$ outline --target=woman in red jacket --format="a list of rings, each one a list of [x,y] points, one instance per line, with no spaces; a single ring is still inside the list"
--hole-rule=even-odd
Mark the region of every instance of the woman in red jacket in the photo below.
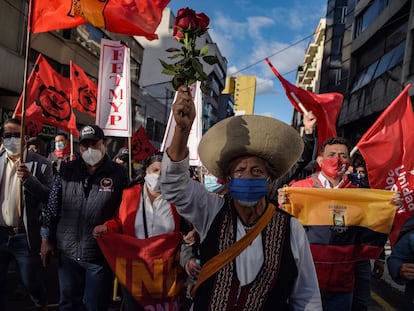
[[[124,190],[121,204],[118,213],[110,220],[99,226],[95,227],[93,233],[95,237],[101,237],[104,241],[112,233],[123,234],[123,238],[117,235],[118,239],[114,238],[111,246],[111,250],[123,240],[125,236],[132,237],[136,246],[135,258],[130,258],[132,267],[142,267],[139,271],[132,269],[130,273],[134,272],[132,276],[118,277],[123,288],[123,310],[142,310],[146,307],[153,306],[156,310],[158,305],[164,307],[167,303],[172,311],[179,309],[183,284],[184,275],[179,265],[179,252],[182,241],[182,235],[180,231],[180,217],[177,213],[175,207],[162,198],[159,180],[161,168],[162,153],[158,152],[146,160],[142,172],[137,181]],[[130,244],[124,248],[131,248]],[[125,258],[124,254],[118,255]]]

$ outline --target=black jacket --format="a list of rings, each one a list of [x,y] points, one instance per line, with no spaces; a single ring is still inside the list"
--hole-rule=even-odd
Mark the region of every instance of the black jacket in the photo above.
[[[77,260],[87,261],[91,262],[97,260],[101,260],[103,257],[97,244],[92,234],[93,228],[112,218],[115,212],[118,208],[122,197],[122,192],[127,183],[127,174],[124,167],[111,161],[109,157],[105,156],[104,162],[96,171],[93,175],[87,175],[85,163],[80,159],[74,160],[62,166],[60,175],[56,180],[52,190],[48,205],[48,211],[51,215],[49,224],[43,224],[53,230],[56,225],[56,241],[58,250],[65,255]]]

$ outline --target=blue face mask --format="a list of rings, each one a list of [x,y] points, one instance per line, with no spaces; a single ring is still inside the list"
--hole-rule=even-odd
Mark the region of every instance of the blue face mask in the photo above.
[[[204,175],[204,185],[206,189],[210,192],[218,192],[223,186],[223,185],[217,182],[217,178],[214,176],[208,175]]]
[[[264,197],[268,192],[269,188],[268,185],[267,178],[231,178],[229,185],[229,190],[232,197],[237,200],[242,201],[250,202],[257,201]]]

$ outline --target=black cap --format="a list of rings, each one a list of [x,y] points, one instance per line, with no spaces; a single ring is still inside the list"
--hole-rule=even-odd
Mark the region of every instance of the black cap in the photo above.
[[[85,140],[90,140],[97,141],[102,139],[105,140],[105,136],[103,131],[99,126],[95,125],[86,125],[81,129],[80,134],[79,142],[81,142]]]

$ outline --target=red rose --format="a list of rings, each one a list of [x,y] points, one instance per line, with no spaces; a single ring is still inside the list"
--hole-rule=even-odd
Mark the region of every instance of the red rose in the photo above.
[[[197,16],[195,11],[187,7],[188,8],[181,9],[178,11],[177,16],[174,22],[174,30],[175,32],[177,27],[178,29],[179,30],[186,30],[184,31],[196,30],[198,26]]]
[[[196,15],[198,23],[198,27],[202,34],[206,32],[210,21],[209,17],[207,16],[203,13],[197,13]]]
[[[184,39],[184,36],[182,32],[176,28],[174,28],[174,32],[173,35],[174,39],[180,42]]]

